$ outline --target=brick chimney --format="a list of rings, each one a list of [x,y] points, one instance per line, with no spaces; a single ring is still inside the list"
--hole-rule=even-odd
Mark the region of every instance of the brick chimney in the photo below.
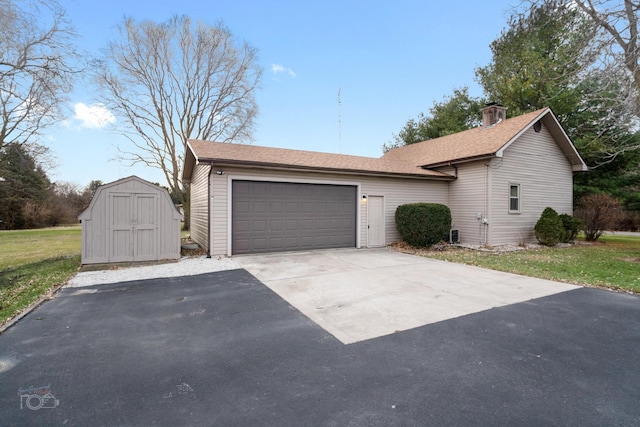
[[[500,104],[496,102],[491,102],[486,104],[485,108],[482,109],[482,121],[483,127],[491,126],[496,124],[501,121],[506,119],[506,108]]]

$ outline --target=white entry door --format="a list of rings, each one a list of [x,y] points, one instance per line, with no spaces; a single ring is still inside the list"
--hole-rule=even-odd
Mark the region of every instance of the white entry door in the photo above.
[[[368,222],[367,226],[368,230],[368,234],[367,247],[380,247],[385,246],[385,226],[384,203],[384,196],[369,196],[367,202]]]

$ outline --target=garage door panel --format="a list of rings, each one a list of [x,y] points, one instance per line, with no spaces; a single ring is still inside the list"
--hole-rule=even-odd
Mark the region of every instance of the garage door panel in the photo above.
[[[266,201],[255,200],[251,205],[251,210],[254,214],[258,214],[267,213],[268,211],[268,205]]]
[[[251,230],[250,221],[248,220],[239,220],[234,223],[234,231],[241,232],[247,232]]]
[[[252,223],[252,230],[255,232],[267,232],[269,229],[267,225],[268,225],[268,221],[266,220],[254,220]]]
[[[285,247],[284,246],[284,238],[282,237],[273,237],[269,239],[269,247],[270,247],[275,250],[280,250]]]
[[[282,202],[270,202],[269,205],[269,211],[272,213],[283,213],[284,211],[284,207]]]
[[[272,231],[276,232],[280,232],[284,230],[284,221],[280,219],[274,219],[269,221],[269,230]]]
[[[284,239],[284,247],[297,247],[300,245],[299,238],[296,236],[286,236]]]
[[[354,247],[356,231],[356,186],[349,186],[272,182],[241,181],[233,180],[232,185],[232,254],[293,250],[300,250],[336,247]],[[326,234],[330,231],[331,236]]]
[[[239,202],[233,206],[236,213],[240,214],[241,213],[249,213],[251,208],[251,204],[248,201],[244,202]]]
[[[233,192],[234,190],[234,194],[241,195],[246,195],[251,193],[251,187],[248,182],[237,181],[237,185],[234,185]]]
[[[256,238],[250,240],[250,241],[252,248],[258,251],[267,249],[267,239],[265,238],[256,237]]]

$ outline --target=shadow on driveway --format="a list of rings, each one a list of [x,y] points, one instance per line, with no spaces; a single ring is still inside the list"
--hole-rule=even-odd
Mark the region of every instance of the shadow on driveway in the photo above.
[[[640,415],[640,364],[636,363],[640,341],[640,297],[586,288],[489,310],[345,346],[307,318],[242,269],[188,277],[160,279],[64,290],[0,336],[0,403],[3,425],[324,425],[329,426],[456,425],[636,425]],[[25,396],[47,392],[51,397],[32,398],[30,410]]]

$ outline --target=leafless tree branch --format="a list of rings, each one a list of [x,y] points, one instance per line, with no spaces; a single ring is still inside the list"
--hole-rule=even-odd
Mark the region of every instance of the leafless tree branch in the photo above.
[[[71,90],[74,77],[80,71],[72,65],[77,56],[72,43],[75,35],[60,5],[54,1],[34,0],[17,2],[13,0],[0,0],[0,82],[0,116],[2,120],[0,131],[0,149],[7,144],[20,144],[33,154],[42,154],[46,149],[39,140],[44,129],[62,118],[61,107],[66,99],[66,94]]]
[[[102,61],[98,75],[98,81],[104,91],[104,101],[126,124],[125,134],[132,144],[130,148],[122,148],[120,154],[122,159],[132,163],[140,163],[163,170],[170,189],[180,197],[184,197],[181,179],[181,169],[187,140],[191,138],[224,142],[246,142],[250,140],[257,109],[254,93],[259,84],[262,72],[256,64],[257,51],[247,44],[237,44],[228,29],[221,24],[211,26],[199,22],[194,24],[187,16],[176,16],[163,23],[139,22],[127,17],[120,27],[120,38],[108,44],[106,59]]]

